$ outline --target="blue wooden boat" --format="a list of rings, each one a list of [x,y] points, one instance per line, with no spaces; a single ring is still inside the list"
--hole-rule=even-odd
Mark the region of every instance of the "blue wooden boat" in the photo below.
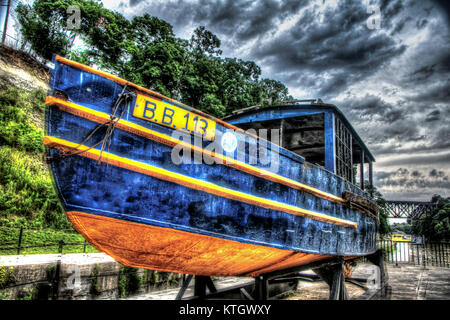
[[[370,178],[373,157],[346,119],[335,106],[312,102],[240,111],[222,121],[162,95],[109,74],[55,55],[50,82],[51,89],[46,100],[46,131],[44,140],[55,187],[68,217],[78,231],[93,245],[125,265],[156,270],[201,275],[228,276],[232,275],[253,276],[339,256],[346,259],[370,254],[376,251],[377,213],[366,192],[354,185],[352,170],[354,162],[370,163]],[[281,142],[276,144],[257,136],[260,128],[280,129]],[[254,157],[254,150],[264,153],[270,161],[263,163]],[[317,139],[302,145],[297,142],[309,135]]]

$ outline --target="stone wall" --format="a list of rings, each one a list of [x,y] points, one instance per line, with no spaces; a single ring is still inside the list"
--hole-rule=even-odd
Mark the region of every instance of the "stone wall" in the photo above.
[[[106,256],[105,259],[92,259],[101,254],[69,254],[45,263],[6,263],[0,259],[0,299],[58,299],[67,300],[74,299],[78,300],[97,299],[118,299],[135,295],[163,289],[181,287],[182,275],[178,274],[126,267]]]

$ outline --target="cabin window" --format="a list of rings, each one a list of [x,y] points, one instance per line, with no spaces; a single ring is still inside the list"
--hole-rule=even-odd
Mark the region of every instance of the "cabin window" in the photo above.
[[[336,174],[342,177],[351,182],[353,182],[353,178],[352,143],[352,137],[349,131],[341,121],[338,117],[335,117],[335,148],[336,170]]]
[[[258,135],[260,129],[268,129],[267,139],[271,140],[270,129],[279,129],[280,140],[278,144],[284,148],[297,154],[305,158],[306,161],[324,167],[325,163],[324,120],[323,113],[314,114],[283,119],[268,120],[264,121],[247,123],[237,125],[244,130],[255,129]],[[277,143],[273,139],[272,142]]]
[[[324,122],[324,116],[323,112],[318,114],[308,115],[291,118],[285,120],[282,131],[282,146],[287,149],[304,157],[306,161],[324,167],[325,165],[325,145]]]

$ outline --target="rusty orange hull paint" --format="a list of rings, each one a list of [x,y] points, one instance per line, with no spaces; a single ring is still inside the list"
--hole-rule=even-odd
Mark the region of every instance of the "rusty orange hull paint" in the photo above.
[[[97,215],[74,211],[66,212],[68,217],[78,231],[92,244],[98,249],[113,257],[117,261],[128,266],[161,271],[212,276],[234,276],[238,275],[255,276],[272,271],[306,264],[315,261],[326,259],[331,256],[304,253],[263,246],[249,244],[172,229],[141,224]]]

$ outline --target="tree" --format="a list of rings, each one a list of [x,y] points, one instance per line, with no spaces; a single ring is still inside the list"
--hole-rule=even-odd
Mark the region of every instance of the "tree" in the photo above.
[[[204,26],[200,26],[194,30],[194,32],[189,43],[191,49],[194,54],[203,55],[207,54],[208,55],[214,55],[219,56],[223,53],[220,49],[221,43],[220,39],[210,31],[206,30]]]
[[[419,235],[423,235],[430,240],[435,241],[450,240],[450,198],[444,198],[439,195],[434,195],[430,201],[436,204],[436,206],[430,214],[423,215],[420,219],[413,221],[412,229],[414,233]]]
[[[388,215],[386,211],[386,201],[381,193],[382,192],[379,192],[375,186],[371,186],[366,180],[366,185],[368,186],[366,189],[367,192],[372,195],[372,198],[376,203],[378,207],[379,211],[379,217],[380,221],[379,232],[382,235],[389,234],[391,231],[391,229],[388,222]]]
[[[67,29],[65,17],[67,8],[71,3],[71,1],[57,1],[53,2],[37,0],[31,5],[19,3],[16,9],[18,20],[21,26],[20,30],[24,40],[30,43],[35,52],[45,59],[50,60],[53,53],[64,55],[68,53],[76,35],[70,30]]]
[[[21,32],[24,39],[30,43],[34,51],[49,61],[53,53],[77,59],[84,63],[95,63],[104,69],[117,73],[121,68],[127,41],[126,35],[131,23],[120,14],[104,8],[101,2],[90,0],[71,0],[57,1],[35,0],[31,6],[27,4],[19,4],[16,10],[21,27]],[[68,21],[70,16],[66,9],[74,5],[80,8],[80,21],[79,28],[69,29]],[[71,54],[71,48],[77,36],[82,40],[84,48]]]
[[[89,0],[79,0],[75,1],[69,1],[80,7],[81,18],[80,29],[75,30],[86,47],[84,57],[88,57],[91,63],[97,64],[100,68],[113,73],[120,74],[123,70],[123,64],[127,58],[126,52],[129,41],[127,37],[131,24],[124,16],[117,12],[114,12],[104,8],[101,2]]]
[[[219,93],[226,107],[226,113],[230,113],[234,110],[258,104],[261,102],[261,88],[259,88],[258,79],[261,73],[261,69],[252,61],[246,61],[234,58],[225,58],[222,62],[224,73],[219,86],[220,90]]]
[[[400,231],[405,233],[406,234],[411,234],[413,233],[412,229],[412,225],[408,223],[395,223],[391,225],[391,229],[394,230]]]
[[[263,94],[262,101],[263,99],[263,104],[268,105],[276,105],[288,100],[293,100],[293,97],[289,95],[288,90],[284,84],[278,81],[269,79],[263,79],[260,83],[262,87]]]
[[[179,96],[179,84],[183,73],[185,54],[185,49],[182,42],[174,37],[172,26],[166,22],[150,15],[145,14],[134,18],[133,19],[130,26],[127,31],[127,44],[125,48],[125,53],[127,60],[120,75],[129,80],[143,86],[161,93],[168,96]]]

